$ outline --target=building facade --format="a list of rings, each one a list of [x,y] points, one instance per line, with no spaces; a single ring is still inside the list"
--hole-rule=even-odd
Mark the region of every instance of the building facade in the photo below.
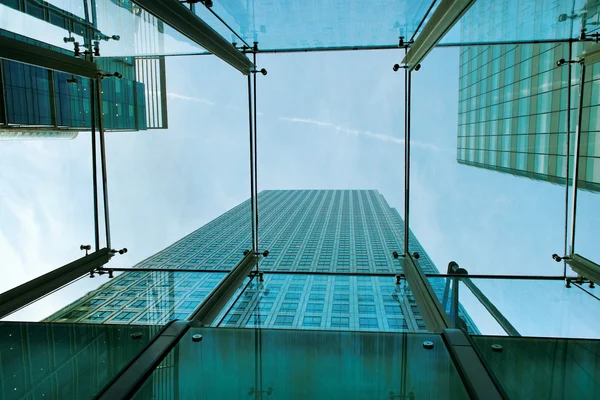
[[[372,190],[315,190],[281,191],[262,191],[258,196],[260,207],[260,248],[269,250],[270,254],[260,260],[259,269],[264,272],[264,281],[248,278],[214,321],[213,326],[236,327],[255,327],[336,330],[406,331],[426,331],[426,327],[406,281],[397,282],[395,275],[403,273],[400,262],[391,255],[395,251],[402,253],[403,222],[397,211],[389,206],[382,195]],[[123,273],[48,318],[52,322],[80,322],[118,324],[163,324],[173,319],[184,319],[190,316],[210,292],[241,259],[244,251],[250,248],[250,202],[246,201],[157,254],[137,264],[137,268],[169,269],[169,271],[133,271]],[[419,253],[419,264],[425,273],[438,273],[437,269],[414,235],[410,233],[411,252]],[[439,278],[430,280],[439,298],[443,296],[445,281]],[[472,331],[477,328],[461,310],[462,317]]]
[[[578,110],[580,64],[572,64],[572,77],[570,86],[568,80],[568,66],[559,67],[556,63],[562,59],[569,60],[569,43],[543,43],[541,44],[474,46],[462,48],[460,56],[459,111],[457,150],[457,159],[459,163],[563,185],[567,182],[567,158],[569,162],[569,181],[572,181],[573,161]],[[600,128],[600,63],[586,67],[582,113],[580,159],[578,181],[579,188],[594,191],[600,191],[600,148],[596,139]],[[572,58],[577,58],[582,52],[582,45],[573,44]],[[567,149],[567,131],[570,131],[570,149]],[[570,109],[570,126],[567,130],[567,113]],[[569,87],[571,91],[571,105],[567,104]]]

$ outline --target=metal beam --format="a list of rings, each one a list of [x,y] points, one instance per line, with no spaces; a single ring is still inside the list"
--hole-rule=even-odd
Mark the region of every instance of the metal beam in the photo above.
[[[168,354],[190,328],[189,323],[185,321],[179,321],[175,320],[167,324],[163,328],[141,352],[125,367],[96,395],[95,399],[100,400],[127,399],[131,398],[155,369]]]
[[[588,259],[577,254],[572,254],[571,256],[563,258],[570,267],[579,275],[584,277],[597,284],[600,284],[600,265],[599,265]]]
[[[198,307],[192,315],[191,320],[198,321],[203,325],[209,325],[219,313],[221,309],[226,303],[246,277],[248,276],[253,267],[257,266],[258,258],[253,252],[249,252],[217,286]]]
[[[97,78],[98,69],[95,63],[78,58],[35,45],[7,37],[0,36],[0,58],[19,62],[44,68],[50,69],[93,79]]]
[[[0,319],[11,313],[58,289],[76,279],[105,264],[109,261],[113,254],[108,248],[104,248],[98,251],[81,258],[14,288],[0,294]]]
[[[135,3],[148,12],[164,22],[199,45],[235,68],[247,76],[254,67],[252,63],[244,54],[239,51],[229,42],[220,35],[205,22],[176,0],[134,0]]]
[[[478,355],[468,336],[462,331],[458,329],[444,329],[442,332],[442,337],[454,364],[460,376],[471,399],[499,400],[507,398],[493,376],[488,371]]]
[[[404,58],[402,63],[408,66],[408,70],[412,71],[427,55],[438,43],[445,35],[458,21],[467,10],[474,4],[475,0],[442,0],[437,7],[410,49]]]
[[[451,327],[452,324],[448,316],[445,312],[426,276],[410,254],[405,254],[403,266],[403,271],[411,291],[428,330],[432,332],[438,332]]]

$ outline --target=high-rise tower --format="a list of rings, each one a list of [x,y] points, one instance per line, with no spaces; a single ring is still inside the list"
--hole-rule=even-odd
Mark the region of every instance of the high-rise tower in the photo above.
[[[251,326],[337,330],[426,331],[425,324],[406,282],[402,280],[397,284],[395,274],[401,274],[401,264],[391,256],[394,251],[402,252],[403,222],[397,211],[389,206],[382,195],[372,190],[296,190],[292,191],[264,191],[259,194],[260,247],[269,250],[269,255],[260,261],[259,270],[264,272],[264,280],[248,278],[223,309],[212,325],[244,327]],[[157,254],[137,264],[135,268],[160,268],[166,272],[125,272],[50,317],[47,321],[128,324],[161,324],[173,319],[186,319],[193,312],[242,257],[249,244],[249,200],[236,207]],[[419,253],[419,263],[425,273],[438,273],[437,269],[412,233],[410,239],[411,250]],[[431,281],[439,298],[444,294],[443,282],[440,278]],[[475,328],[467,317],[469,328]]]

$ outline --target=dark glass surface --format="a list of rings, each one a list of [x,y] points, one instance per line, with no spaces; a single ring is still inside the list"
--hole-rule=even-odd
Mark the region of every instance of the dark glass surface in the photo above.
[[[0,323],[0,365],[2,373],[2,383],[0,397],[5,400],[12,399],[88,399],[95,395],[147,344],[160,328],[155,326],[118,326],[81,324],[21,323]]]
[[[467,398],[465,389],[440,336],[433,334],[396,334],[386,333],[235,329],[223,328],[191,328],[137,393],[136,399],[214,398],[233,399],[239,398],[298,399],[358,399],[377,398],[381,399],[438,398],[450,399]],[[434,342],[434,349],[428,350],[422,346],[424,341]],[[202,334],[202,341],[194,342],[191,337]]]
[[[474,336],[473,339],[489,368],[496,376],[509,398],[514,399],[596,399],[600,390],[600,362],[600,340],[590,340],[503,337],[485,336]]]

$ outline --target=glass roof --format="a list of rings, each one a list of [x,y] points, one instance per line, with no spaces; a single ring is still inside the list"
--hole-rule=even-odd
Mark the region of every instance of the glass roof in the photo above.
[[[234,0],[215,1],[211,11],[218,16],[249,44],[258,40],[260,50],[273,49],[291,49],[333,47],[397,45],[399,36],[410,38],[432,4],[431,0],[385,2],[377,1],[323,1],[319,2],[262,0],[242,2]],[[234,42],[241,43],[223,23],[202,5],[198,3],[195,13],[226,38],[231,38]]]

